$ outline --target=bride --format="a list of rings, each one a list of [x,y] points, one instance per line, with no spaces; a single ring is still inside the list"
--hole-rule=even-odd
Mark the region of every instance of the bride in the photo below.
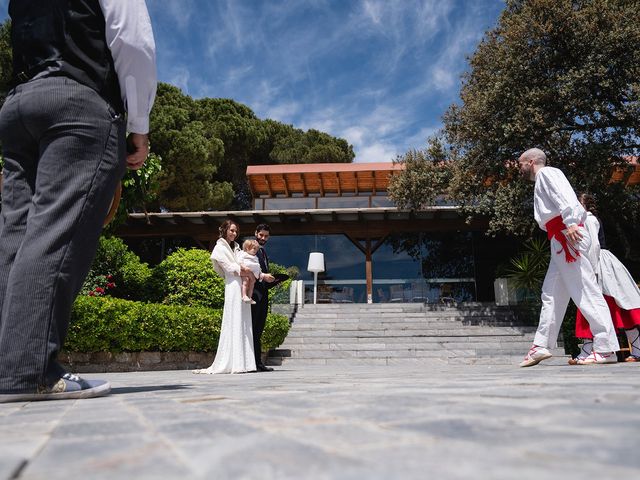
[[[231,220],[226,220],[219,228],[220,236],[211,254],[211,260],[215,270],[224,280],[225,284],[223,313],[221,331],[216,354],[212,365],[206,369],[194,370],[193,373],[204,374],[229,373],[242,373],[256,370],[253,346],[251,305],[242,301],[242,282],[241,275],[253,275],[249,269],[240,265],[236,258],[236,252],[240,250],[236,239],[239,233],[239,226]]]

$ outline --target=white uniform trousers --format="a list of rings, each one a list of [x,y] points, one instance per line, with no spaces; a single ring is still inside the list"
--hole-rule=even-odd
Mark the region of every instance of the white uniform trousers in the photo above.
[[[591,242],[588,231],[581,227],[579,232],[584,236],[577,246],[581,254],[574,262],[568,263],[561,245],[555,238],[551,238],[551,260],[543,284],[541,297],[542,305],[538,327],[533,344],[550,349],[555,346],[561,325],[570,299],[574,301],[588,322],[594,337],[593,344],[593,350],[601,353],[619,350],[619,345],[609,310],[597,282],[593,268],[586,255]]]

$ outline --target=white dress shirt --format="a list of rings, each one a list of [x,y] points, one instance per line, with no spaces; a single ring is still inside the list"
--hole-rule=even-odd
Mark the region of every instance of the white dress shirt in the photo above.
[[[150,18],[144,0],[99,0],[106,24],[106,40],[111,52],[119,82],[123,101],[127,112],[127,128],[129,132],[144,134],[149,132],[149,115],[155,98],[157,83],[155,52],[155,45]]]
[[[556,168],[547,166],[540,169],[537,173],[535,178],[534,197],[534,218],[542,230],[546,231],[546,223],[554,217],[561,216],[566,227],[583,223],[586,217],[586,211],[579,202],[575,193],[562,171]]]

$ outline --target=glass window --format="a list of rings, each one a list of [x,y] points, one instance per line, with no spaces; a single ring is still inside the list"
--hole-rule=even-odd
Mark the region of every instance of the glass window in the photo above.
[[[301,198],[270,198],[264,199],[264,210],[295,209],[315,209],[315,198],[303,197]]]
[[[395,207],[395,204],[389,197],[385,196],[372,196],[371,199],[371,206],[374,207]]]
[[[369,197],[325,197],[323,198],[318,198],[318,208],[321,209],[348,208],[369,208]]]
[[[446,298],[452,298],[458,301],[475,300],[475,287],[473,250],[471,233],[408,233],[390,236],[373,255],[373,267],[374,301],[391,302],[423,302],[434,303]]]

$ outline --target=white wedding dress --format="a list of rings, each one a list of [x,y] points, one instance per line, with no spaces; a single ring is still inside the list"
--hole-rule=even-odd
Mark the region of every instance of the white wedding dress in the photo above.
[[[235,253],[224,239],[219,239],[211,255],[211,259],[217,272],[224,276],[225,286],[223,315],[220,336],[216,354],[212,365],[206,369],[194,370],[193,373],[209,374],[230,373],[241,373],[255,371],[256,367],[253,346],[251,304],[242,302],[242,281],[239,275],[240,267],[235,257]]]

